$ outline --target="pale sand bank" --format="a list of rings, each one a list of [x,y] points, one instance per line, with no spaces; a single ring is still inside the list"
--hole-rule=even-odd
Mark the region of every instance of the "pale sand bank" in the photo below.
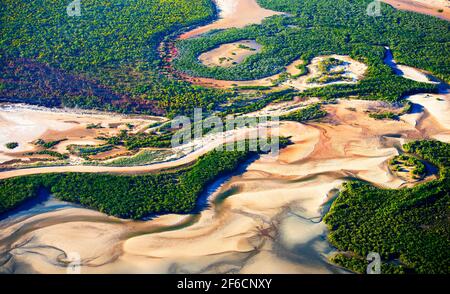
[[[134,126],[132,132],[137,131],[153,123],[166,120],[166,118],[146,116],[112,114],[103,112],[76,110],[52,109],[19,104],[14,105],[10,104],[0,104],[0,163],[13,159],[22,158],[21,153],[28,151],[33,151],[37,147],[32,142],[38,139],[43,139],[47,141],[66,139],[67,140],[57,145],[55,151],[63,153],[67,152],[66,147],[71,144],[76,144],[91,145],[101,143],[96,137],[106,134],[112,135],[117,134],[129,124]],[[20,143],[18,147],[12,150],[6,149],[5,144],[9,142],[15,142]],[[103,128],[97,129],[88,129],[89,124],[99,125]]]

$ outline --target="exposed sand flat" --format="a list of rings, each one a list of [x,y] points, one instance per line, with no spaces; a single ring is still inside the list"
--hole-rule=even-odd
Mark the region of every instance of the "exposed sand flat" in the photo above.
[[[36,174],[60,173],[67,172],[98,173],[118,173],[122,174],[127,173],[144,173],[182,166],[194,162],[199,156],[203,155],[217,147],[230,142],[240,141],[258,136],[260,130],[256,127],[248,127],[202,137],[202,138],[174,148],[174,152],[183,154],[186,156],[180,156],[175,160],[156,163],[148,165],[120,167],[104,166],[72,165],[55,166],[15,169],[0,172],[0,179]]]
[[[386,51],[386,55],[384,61],[384,62],[393,69],[394,73],[405,78],[413,80],[419,82],[421,82],[433,84],[438,84],[438,82],[432,81],[425,72],[419,69],[405,65],[397,64],[397,63],[393,58],[392,52],[389,47],[385,47]]]
[[[439,95],[435,94],[420,94],[414,95],[409,97],[408,100],[414,103],[421,105],[440,123],[444,129],[450,129],[450,115],[449,117],[450,109],[450,94],[443,94]]]
[[[47,117],[41,112],[37,112],[27,109],[16,110],[11,108],[0,108],[0,151],[10,151],[4,145],[9,142],[18,142],[19,146],[12,152],[18,152],[32,150],[34,147],[30,142],[37,139],[49,129],[57,131],[64,131],[77,126],[77,124],[66,122],[64,120],[56,120],[51,118],[50,116],[55,116],[49,112]]]
[[[199,27],[180,36],[181,39],[186,39],[198,36],[212,30],[217,29],[239,28],[244,27],[250,24],[259,24],[267,17],[284,14],[283,13],[261,8],[256,0],[214,0],[219,11],[219,20],[207,25]]]
[[[2,271],[64,273],[65,267],[60,258],[75,252],[81,255],[82,273],[322,273],[343,272],[328,263],[326,259],[333,251],[325,240],[326,229],[320,221],[323,214],[323,205],[343,182],[353,177],[361,178],[380,186],[395,188],[401,186],[404,182],[389,172],[385,161],[398,153],[397,148],[405,141],[423,137],[421,130],[404,121],[379,121],[370,119],[364,110],[385,106],[379,102],[351,100],[340,100],[339,104],[325,106],[330,115],[323,122],[307,124],[283,122],[280,128],[280,135],[291,136],[294,144],[283,150],[277,159],[265,156],[249,165],[246,172],[227,181],[210,196],[211,207],[196,216],[165,215],[150,221],[140,222],[120,220],[83,208],[66,208],[6,219],[0,222],[0,249],[9,260],[0,267]],[[421,121],[435,120],[439,115],[431,110]],[[394,138],[393,134],[399,135],[403,138]],[[448,113],[447,105],[442,111]]]
[[[130,116],[91,111],[52,109],[19,104],[15,105],[7,104],[0,104],[0,163],[10,160],[22,158],[21,153],[36,149],[36,147],[32,142],[38,139],[42,139],[48,141],[68,139],[55,147],[55,151],[65,153],[67,145],[74,144],[84,144],[89,145],[101,143],[95,138],[103,134],[117,134],[125,125],[130,124],[134,126],[134,131],[138,131],[143,128],[155,122],[165,121],[165,118],[145,116]],[[18,142],[19,146],[13,150],[9,150],[4,145],[9,142]],[[94,128],[88,129],[89,124],[100,124],[102,128],[98,129]],[[110,127],[114,125],[118,127]]]
[[[262,46],[253,40],[243,40],[235,42],[224,44],[214,49],[207,52],[203,53],[199,56],[199,59],[204,65],[209,66],[230,67],[234,65],[238,64],[244,61],[247,57],[257,53],[261,51]]]
[[[397,65],[398,70],[400,70],[402,74],[401,75],[406,78],[420,82],[429,83],[437,83],[430,80],[425,73],[415,68],[404,65]]]
[[[450,1],[446,0],[380,0],[398,9],[403,10],[411,11],[423,14],[425,14],[437,17],[444,19],[448,21],[450,20]],[[438,10],[442,10],[441,12]]]

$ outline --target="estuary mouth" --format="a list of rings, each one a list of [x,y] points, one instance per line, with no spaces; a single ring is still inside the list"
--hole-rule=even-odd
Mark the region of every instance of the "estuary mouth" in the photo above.
[[[382,273],[405,273],[448,272],[448,235],[448,163],[450,136],[450,102],[446,48],[448,24],[444,20],[396,10],[375,0],[375,5],[381,5],[381,15],[369,15],[366,1],[328,0],[176,0],[104,4],[86,3],[79,18],[55,18],[53,14],[66,8],[43,1],[44,9],[33,4],[4,5],[16,19],[5,25],[5,41],[0,44],[1,56],[0,100],[10,101],[0,104],[0,273],[70,273],[74,268],[84,274],[124,273],[129,274],[341,274],[366,272],[368,252],[380,255]],[[422,1],[385,0],[394,7],[448,19],[448,8],[442,0]],[[70,107],[53,109],[56,102]]]

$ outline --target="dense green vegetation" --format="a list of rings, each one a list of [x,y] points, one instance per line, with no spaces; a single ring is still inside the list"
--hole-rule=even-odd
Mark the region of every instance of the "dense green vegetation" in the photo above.
[[[450,273],[450,225],[449,221],[450,209],[450,144],[443,143],[438,141],[417,141],[404,145],[405,151],[432,163],[440,168],[439,179],[419,185],[413,188],[407,188],[396,190],[377,188],[369,184],[361,182],[350,182],[345,184],[343,190],[324,219],[330,230],[329,241],[340,250],[352,252],[353,256],[340,256],[334,261],[360,273],[364,268],[361,263],[367,264],[365,258],[369,252],[376,252],[380,254],[385,264],[389,264],[389,272],[440,273]]]
[[[381,113],[370,113],[369,116],[370,117],[377,120],[383,120],[387,119],[394,120],[398,120],[399,118],[399,117],[396,113],[390,112],[383,112]]]
[[[225,173],[231,172],[245,160],[257,153],[249,151],[218,151],[214,150],[199,158],[194,165],[177,171],[169,171],[156,174],[125,176],[106,174],[73,173],[51,174],[45,174],[13,178],[0,180],[0,213],[4,212],[15,207],[24,201],[36,196],[40,188],[50,189],[51,193],[59,199],[81,204],[108,214],[124,218],[138,219],[153,213],[188,213],[194,209],[197,198],[208,183]],[[281,148],[289,142],[284,138],[280,138]]]
[[[206,184],[221,174],[233,170],[247,156],[247,152],[213,152],[198,160],[196,164],[190,168],[181,171],[139,176],[118,176],[103,174],[79,174],[75,173],[40,175],[8,179],[0,181],[0,213],[15,206],[22,201],[35,196],[39,188],[49,188],[52,194],[59,199],[81,204],[108,214],[124,218],[131,218],[138,219],[151,213],[163,212],[186,213],[194,208],[196,199]]]
[[[321,109],[321,105],[320,103],[316,103],[292,112],[286,115],[280,117],[280,120],[286,120],[291,121],[304,122],[310,120],[312,120],[324,117],[327,115],[327,112]]]
[[[338,253],[331,258],[331,262],[351,270],[357,273],[366,273],[367,268],[369,263],[366,259],[353,255]],[[386,274],[404,274],[405,270],[403,266],[398,264],[390,263],[381,263],[381,273]]]
[[[256,79],[272,75],[284,71],[284,66],[301,57],[307,64],[315,56],[334,53],[347,55],[368,65],[369,69],[364,80],[355,85],[335,85],[307,90],[302,95],[306,97],[315,96],[330,98],[357,96],[367,99],[381,99],[395,102],[407,94],[426,91],[437,91],[436,86],[405,79],[396,75],[389,66],[384,63],[386,52],[385,46],[392,48],[396,61],[428,70],[445,80],[450,81],[450,62],[447,57],[450,53],[450,32],[448,22],[427,16],[398,11],[382,3],[382,17],[369,17],[366,13],[366,7],[370,0],[351,1],[347,0],[314,0],[308,1],[286,0],[260,0],[263,6],[274,10],[288,12],[291,16],[278,16],[268,19],[261,25],[254,25],[241,29],[232,29],[208,34],[204,37],[179,41],[180,57],[174,61],[176,67],[192,75],[231,80],[243,80]],[[244,62],[229,68],[204,66],[197,60],[198,54],[212,49],[224,43],[233,42],[241,39],[253,39],[264,46],[262,52],[249,57]]]
[[[165,34],[178,28],[203,21],[213,16],[213,8],[210,2],[206,0],[189,1],[183,0],[155,0],[149,1],[143,0],[123,1],[85,0],[81,5],[81,17],[69,17],[66,13],[66,7],[71,1],[42,0],[37,3],[30,3],[5,0],[2,4],[2,49],[5,55],[32,58],[64,69],[84,71],[89,71],[99,66],[111,66],[158,60],[157,52],[155,47]]]
[[[158,161],[162,161],[174,155],[170,150],[143,150],[132,156],[128,157],[124,157],[113,160],[106,163],[99,162],[95,164],[106,166],[138,166],[147,165]],[[94,162],[87,162],[86,165],[92,165]]]
[[[215,104],[226,99],[227,95],[220,91],[205,89],[169,79],[160,73],[157,47],[166,35],[190,25],[208,22],[215,16],[215,8],[210,0],[154,0],[108,1],[86,0],[81,3],[81,17],[69,17],[66,13],[66,7],[71,1],[46,0],[29,2],[5,0],[0,8],[1,33],[0,52],[0,96],[2,100],[33,103],[50,106],[58,106],[96,108],[124,112],[140,111],[158,114],[188,112],[195,106],[211,109]]]
[[[2,39],[0,43],[0,101],[25,102],[49,106],[60,106],[102,109],[123,112],[141,112],[173,115],[182,113],[190,114],[193,107],[201,107],[207,111],[212,111],[232,97],[239,95],[236,91],[226,91],[194,86],[167,76],[167,62],[158,59],[158,46],[163,39],[174,38],[180,29],[191,25],[209,22],[216,14],[211,0],[138,0],[113,2],[87,0],[82,3],[81,17],[68,17],[65,11],[68,2],[45,0],[29,3],[6,0],[0,9]],[[407,80],[394,75],[391,69],[383,63],[386,45],[391,47],[397,61],[428,70],[449,81],[449,23],[431,17],[395,10],[383,4],[381,18],[368,17],[365,13],[368,0],[315,0],[307,1],[285,0],[261,0],[259,4],[271,9],[288,12],[290,16],[277,16],[266,20],[263,24],[211,33],[204,37],[180,42],[178,46],[182,57],[176,61],[176,66],[192,74],[239,80],[262,77],[281,72],[286,65],[299,57],[306,62],[300,68],[306,73],[306,65],[314,56],[333,53],[347,54],[369,65],[369,71],[365,79],[356,85],[337,85],[305,91],[302,95],[329,98],[357,96],[367,99],[397,100],[404,95],[421,91],[437,91],[435,86]],[[264,46],[262,52],[249,57],[246,61],[230,68],[204,67],[196,59],[198,54],[225,43],[244,39],[254,39]]]
[[[20,145],[16,142],[10,142],[5,144],[6,148],[10,149],[14,149],[18,147]]]

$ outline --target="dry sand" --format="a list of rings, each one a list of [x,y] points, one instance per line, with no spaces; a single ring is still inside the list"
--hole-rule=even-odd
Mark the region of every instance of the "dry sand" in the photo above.
[[[261,51],[262,46],[253,40],[242,40],[235,42],[231,43],[223,44],[217,48],[201,54],[199,57],[199,59],[204,65],[209,66],[230,67],[238,64],[242,62],[249,56],[256,54]],[[240,47],[241,45],[249,48]]]
[[[207,25],[199,27],[184,34],[179,38],[186,39],[198,36],[214,29],[242,28],[250,24],[260,24],[265,17],[284,14],[282,13],[264,9],[260,7],[256,0],[214,0],[219,11],[219,20]]]
[[[450,20],[450,0],[380,0],[398,9],[403,10],[411,11],[423,14],[425,14],[437,17],[444,19],[448,21]],[[438,11],[442,9],[442,12]]]
[[[450,143],[450,94],[417,94],[409,97],[408,100],[416,104],[420,105],[425,109],[423,114],[413,114],[402,116],[408,118],[410,123],[413,125],[429,138],[436,139],[445,142]]]

